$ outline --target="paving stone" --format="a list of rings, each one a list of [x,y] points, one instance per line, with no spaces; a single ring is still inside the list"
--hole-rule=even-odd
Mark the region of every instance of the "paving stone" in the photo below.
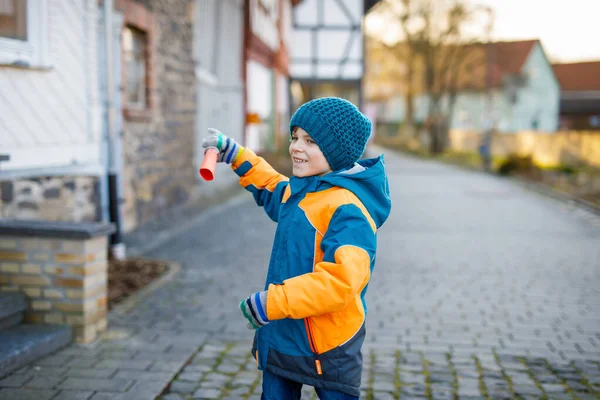
[[[56,387],[60,389],[75,390],[89,390],[109,392],[123,392],[133,385],[133,381],[128,379],[101,379],[79,378],[69,377]]]
[[[460,398],[467,397],[474,397],[481,396],[481,392],[479,387],[479,383],[476,381],[466,385],[459,385],[458,390],[458,394]]]
[[[110,360],[106,359],[101,361],[94,365],[95,368],[108,369],[121,369],[146,370],[151,367],[154,361],[144,360]]]
[[[376,391],[392,392],[396,389],[394,384],[392,380],[392,382],[387,382],[375,381],[372,386],[372,389]]]
[[[176,381],[171,382],[169,389],[170,392],[183,393],[193,393],[195,389],[199,386],[199,382],[193,382],[178,380],[174,380]]]
[[[240,369],[240,365],[232,364],[221,364],[217,369],[218,372],[223,373],[230,374],[238,372]]]
[[[220,397],[221,391],[222,390],[206,388],[205,390],[204,388],[196,391],[193,395],[193,399],[217,399]]]
[[[403,384],[424,384],[425,380],[425,376],[423,375],[416,374],[404,372],[400,372],[400,378]]]
[[[374,392],[373,393],[373,400],[394,400],[395,398],[396,397],[392,394],[387,392],[382,392],[376,391]]]
[[[33,378],[33,375],[29,374],[19,375],[21,374],[14,374],[0,380],[0,389],[5,387],[10,388],[16,388],[21,387],[27,382]]]
[[[595,395],[588,392],[580,392],[576,391],[575,393],[574,391],[575,398],[579,399],[580,400],[596,400],[598,399],[598,395]]]
[[[53,390],[27,389],[18,389],[6,388],[4,389],[0,389],[0,400],[50,400],[56,395],[57,391]]]
[[[401,393],[403,394],[402,398],[404,395],[411,396],[424,396],[425,394],[425,386],[423,385],[412,385],[410,386],[402,386],[401,389]]]
[[[179,371],[183,367],[184,363],[183,362],[163,361],[158,362],[151,362],[151,367],[147,371],[154,372],[170,372]],[[133,369],[146,369],[144,368],[130,368]],[[117,368],[124,368],[122,366]]]
[[[177,376],[177,380],[184,381],[197,382],[201,380],[206,373],[204,372],[188,372],[184,370],[185,371]]]
[[[76,357],[78,358],[73,358],[67,363],[65,365],[72,369],[75,368],[95,368],[101,359],[93,357]],[[99,368],[111,368],[109,367],[104,367],[100,366]]]
[[[159,400],[183,400],[183,397],[176,393],[170,393],[159,397]]]
[[[29,381],[24,385],[25,388],[42,389],[48,389],[56,387],[61,382],[65,380],[66,378],[60,376],[52,375],[36,375]]]
[[[562,393],[566,392],[566,388],[561,384],[542,384],[541,386],[546,393]]]
[[[91,398],[93,396],[94,392],[86,391],[72,391],[62,390],[51,400],[87,400]]]
[[[550,399],[555,400],[573,400],[573,396],[571,394],[565,393],[551,393],[550,395]]]
[[[70,368],[65,372],[65,376],[74,377],[80,377],[85,378],[83,377],[96,378],[109,378],[113,376],[117,373],[117,369],[107,368],[109,369],[97,368]]]
[[[192,364],[185,366],[183,370],[184,373],[197,373],[202,374],[213,370],[213,367],[208,365]]]
[[[536,386],[532,384],[513,384],[513,389],[517,394],[524,395],[535,395],[542,394],[542,391]]]
[[[535,377],[540,383],[545,384],[559,384],[561,383],[561,379],[553,375],[536,375]]]
[[[588,387],[582,383],[581,382],[571,381],[566,381],[566,382],[570,389],[571,389],[574,391],[580,391],[584,392],[589,391]]]

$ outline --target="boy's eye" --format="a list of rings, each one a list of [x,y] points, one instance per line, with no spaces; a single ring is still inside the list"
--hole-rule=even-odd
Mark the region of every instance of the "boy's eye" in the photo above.
[[[315,142],[311,139],[307,139],[307,141],[306,139],[307,143],[314,144]]]
[[[291,141],[297,140],[297,137],[293,136],[290,138],[290,142]]]

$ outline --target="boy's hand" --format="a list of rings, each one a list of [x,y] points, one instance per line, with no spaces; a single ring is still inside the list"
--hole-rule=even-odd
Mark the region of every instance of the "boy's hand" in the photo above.
[[[245,318],[249,321],[247,325],[248,329],[257,329],[269,323],[266,313],[267,297],[267,291],[255,293],[245,299],[246,300],[241,301],[239,306]]]
[[[209,135],[203,138],[202,144],[203,148],[215,148],[219,151],[218,162],[233,163],[245,149],[234,140],[228,137],[216,129],[208,128]]]

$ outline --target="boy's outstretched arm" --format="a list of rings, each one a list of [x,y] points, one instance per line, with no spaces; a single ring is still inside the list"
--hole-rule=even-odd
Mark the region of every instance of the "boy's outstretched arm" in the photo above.
[[[215,129],[209,129],[209,134],[203,141],[203,148],[214,147],[220,151],[218,161],[230,164],[232,168],[240,177],[239,184],[252,193],[257,204],[263,207],[271,219],[276,222],[278,221],[279,208],[285,191],[288,185],[289,179],[275,170],[262,158],[256,155],[252,150],[243,147],[232,139]]]
[[[269,320],[288,318],[298,319],[343,310],[350,301],[357,301],[357,297],[369,282],[372,262],[375,256],[376,244],[376,230],[374,222],[369,215],[354,204],[347,204],[338,207],[331,219],[330,223],[321,243],[323,254],[323,261],[316,264],[313,272],[298,276],[284,281],[283,285],[269,285],[267,298],[266,313]]]
[[[261,157],[257,156],[252,150],[246,148],[241,155],[236,161],[232,163],[232,168],[240,177],[239,182],[241,186],[252,193],[257,204],[263,207],[265,211],[273,221],[278,222],[279,208],[285,191],[289,183],[289,178],[279,173],[266,161]]]

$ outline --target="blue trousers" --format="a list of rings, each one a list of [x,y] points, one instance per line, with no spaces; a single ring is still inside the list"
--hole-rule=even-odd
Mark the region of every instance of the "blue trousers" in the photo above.
[[[265,370],[264,369],[262,385],[263,392],[261,396],[261,400],[297,400],[301,399],[301,391],[303,384],[282,377]],[[342,392],[333,390],[318,388],[314,388],[320,400],[359,400],[358,396],[352,396]]]

